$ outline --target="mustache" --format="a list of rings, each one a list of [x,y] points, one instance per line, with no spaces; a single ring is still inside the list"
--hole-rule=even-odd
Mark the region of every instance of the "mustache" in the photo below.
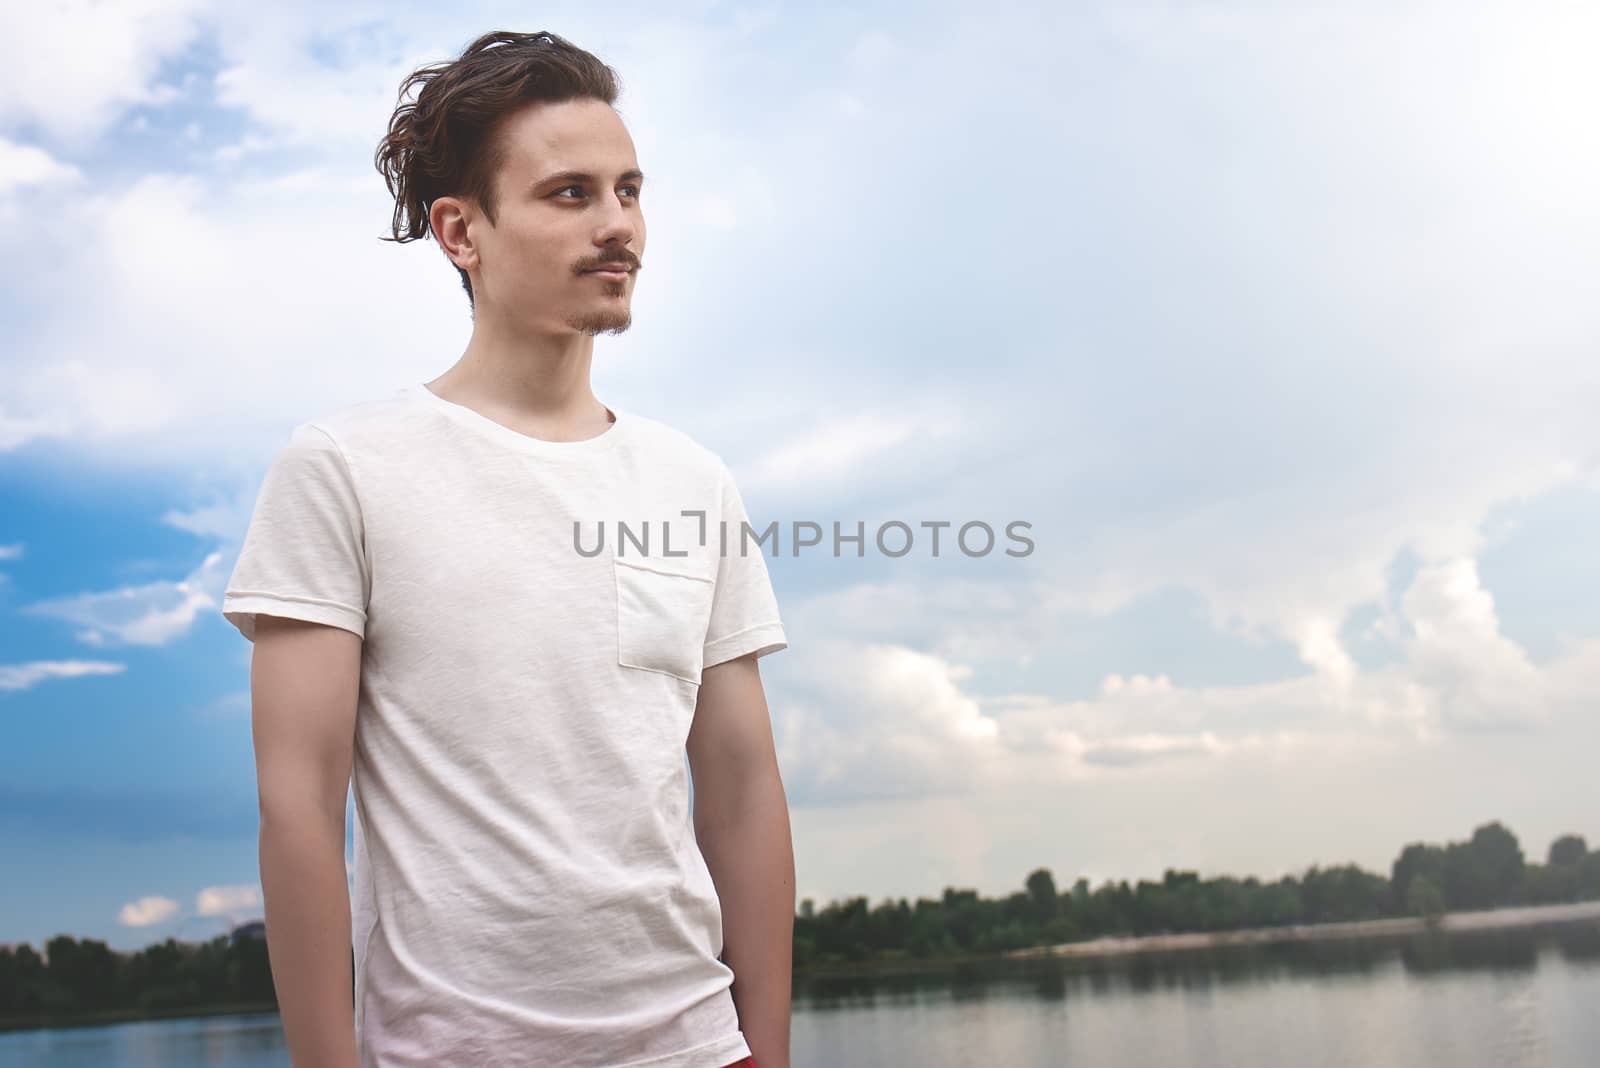
[[[630,258],[612,258],[614,259],[603,260],[584,268],[580,269],[580,273],[584,273],[597,270],[619,269],[636,270],[641,266],[637,261]]]

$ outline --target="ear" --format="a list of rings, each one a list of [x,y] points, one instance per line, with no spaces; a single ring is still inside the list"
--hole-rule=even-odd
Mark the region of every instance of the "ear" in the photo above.
[[[444,196],[435,200],[429,211],[430,228],[437,242],[456,266],[464,270],[473,270],[478,264],[478,258],[468,227],[470,207],[463,199],[452,196]]]

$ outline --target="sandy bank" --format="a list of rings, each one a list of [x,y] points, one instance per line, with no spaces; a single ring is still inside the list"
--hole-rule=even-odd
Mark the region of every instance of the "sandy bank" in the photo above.
[[[1434,923],[1415,917],[1336,923],[1133,937],[1110,937],[1009,951],[1002,956],[1012,959],[1040,957],[1097,957],[1233,946],[1418,935],[1431,929],[1450,932],[1499,930],[1600,920],[1600,900],[1569,904],[1448,913]]]

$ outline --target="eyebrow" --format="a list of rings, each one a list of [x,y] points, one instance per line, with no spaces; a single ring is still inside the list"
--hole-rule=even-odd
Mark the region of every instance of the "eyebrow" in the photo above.
[[[596,181],[595,176],[585,172],[569,170],[553,173],[535,183],[536,187],[557,181],[582,183],[586,184]],[[642,182],[646,176],[641,170],[632,169],[622,173],[618,176],[618,180],[629,180]]]

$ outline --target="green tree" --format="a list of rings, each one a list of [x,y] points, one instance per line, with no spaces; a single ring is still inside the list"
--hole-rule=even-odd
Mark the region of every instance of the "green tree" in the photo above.
[[[1579,900],[1588,900],[1600,898],[1600,850],[1588,852],[1578,866],[1578,877],[1576,894]]]
[[[1059,908],[1058,892],[1051,872],[1045,868],[1040,868],[1031,873],[1027,878],[1025,884],[1029,895],[1033,902],[1035,915],[1041,924],[1046,923],[1057,915]]]
[[[1414,914],[1409,901],[1409,891],[1412,881],[1418,876],[1426,876],[1431,884],[1442,891],[1446,883],[1446,852],[1442,847],[1421,843],[1412,843],[1405,847],[1392,866],[1390,882],[1394,905],[1398,912]]]
[[[1352,864],[1325,869],[1312,866],[1301,879],[1301,889],[1306,911],[1306,920],[1313,923],[1340,922],[1376,918],[1384,915],[1389,903],[1389,883],[1382,876],[1362,870],[1358,866]]]
[[[1549,847],[1547,862],[1550,867],[1568,867],[1580,864],[1589,851],[1585,840],[1581,835],[1569,834],[1555,839]]]
[[[1514,902],[1525,872],[1525,859],[1516,837],[1500,823],[1492,822],[1478,827],[1468,842],[1451,844],[1446,850],[1444,892],[1453,908],[1489,908]]]
[[[1412,877],[1406,892],[1407,908],[1410,913],[1424,918],[1431,924],[1436,923],[1446,910],[1446,899],[1438,884],[1426,874],[1419,874]]]

